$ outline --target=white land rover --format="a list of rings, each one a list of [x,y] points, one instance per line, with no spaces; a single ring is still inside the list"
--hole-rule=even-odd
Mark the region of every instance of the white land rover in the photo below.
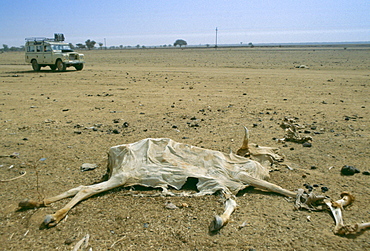
[[[25,51],[25,59],[26,63],[31,63],[34,71],[39,71],[41,67],[49,66],[52,70],[65,71],[67,67],[74,66],[78,71],[82,70],[85,62],[84,59],[84,55],[73,51],[68,43],[64,42],[64,34],[54,34],[54,39],[50,38],[42,38],[38,37],[26,38]]]

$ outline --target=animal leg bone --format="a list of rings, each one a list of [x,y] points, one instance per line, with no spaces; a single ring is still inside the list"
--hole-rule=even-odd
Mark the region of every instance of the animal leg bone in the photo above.
[[[326,200],[324,201],[325,203],[331,211],[333,216],[335,220],[334,234],[342,235],[353,234],[357,233],[357,229],[356,224],[352,226],[348,226],[344,225],[342,211],[344,207],[351,204],[354,200],[354,196],[348,192],[345,192],[341,193],[341,199],[337,200],[338,201]]]
[[[123,180],[119,179],[110,179],[110,180],[100,183],[89,186],[81,186],[75,189],[72,189],[67,192],[53,198],[62,198],[67,195],[69,191],[74,191],[72,192],[78,191],[73,199],[68,203],[61,209],[54,213],[55,214],[45,216],[44,220],[41,227],[44,228],[52,227],[58,224],[67,214],[71,208],[81,201],[101,192],[107,191],[116,187],[120,186],[124,184]]]
[[[296,197],[297,193],[283,188],[279,186],[264,180],[255,178],[251,176],[244,172],[240,172],[237,176],[237,179],[239,179],[244,183],[257,188],[268,191],[277,193],[289,197]]]
[[[340,199],[336,201],[332,201],[326,200],[325,203],[328,206],[332,213],[335,220],[336,225],[333,230],[334,234],[343,235],[351,235],[359,233],[369,228],[370,228],[370,222],[364,223],[358,223],[350,225],[344,225],[342,211],[345,206],[349,205],[353,202],[355,198],[354,197],[351,193],[347,192],[343,192],[342,194],[341,192],[341,199]]]
[[[217,214],[214,218],[209,228],[211,232],[213,232],[217,231],[227,224],[229,222],[231,214],[232,214],[237,206],[237,204],[235,200],[231,198],[228,198],[225,202],[225,210],[223,214],[219,216]]]
[[[60,200],[66,198],[76,195],[80,190],[84,188],[84,186],[80,186],[75,188],[74,188],[67,191],[59,195],[39,201],[32,200],[26,199],[22,201],[19,203],[19,207],[22,209],[29,209],[43,207],[48,205],[52,203]]]

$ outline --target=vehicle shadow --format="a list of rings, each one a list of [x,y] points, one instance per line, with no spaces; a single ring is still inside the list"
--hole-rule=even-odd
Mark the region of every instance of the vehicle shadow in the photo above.
[[[73,72],[77,72],[77,70],[73,70],[59,71],[55,71],[48,69],[44,69],[46,70],[33,71],[35,70],[19,71],[10,71],[5,73],[10,74],[20,74],[24,73],[23,74],[27,73],[32,74],[32,73],[35,74],[44,73],[48,74],[63,73]]]

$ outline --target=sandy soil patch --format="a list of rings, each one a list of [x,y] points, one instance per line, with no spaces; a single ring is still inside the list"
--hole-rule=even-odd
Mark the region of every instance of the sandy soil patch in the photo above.
[[[336,236],[332,233],[334,222],[329,212],[293,211],[293,204],[282,196],[249,188],[237,198],[239,206],[230,223],[216,235],[209,234],[208,227],[214,215],[223,212],[223,206],[217,195],[197,198],[147,197],[131,197],[128,190],[119,188],[83,201],[71,210],[66,221],[51,229],[38,230],[43,217],[61,208],[68,200],[57,202],[48,207],[17,212],[18,202],[23,199],[53,196],[77,186],[90,184],[100,179],[106,168],[106,153],[110,146],[134,142],[147,137],[164,137],[198,146],[225,152],[237,150],[243,139],[243,125],[250,129],[251,140],[259,145],[279,147],[294,171],[282,168],[271,173],[271,181],[290,190],[304,188],[303,184],[318,185],[316,191],[320,193],[323,186],[330,189],[325,194],[336,199],[342,191],[351,191],[357,199],[344,213],[346,223],[370,221],[370,176],[362,173],[370,170],[370,115],[370,48],[327,48],[320,48],[174,49],[123,50],[115,51],[86,51],[85,55],[87,63],[83,71],[75,71],[73,67],[62,73],[52,72],[46,68],[39,72],[33,72],[31,66],[24,63],[24,53],[0,53],[0,155],[20,154],[18,158],[0,158],[0,180],[7,180],[27,171],[25,177],[9,182],[2,182],[0,222],[1,250],[69,250],[86,234],[90,234],[90,246],[95,250],[172,250],[180,248],[186,250],[370,250],[369,231],[351,238]],[[281,144],[272,139],[283,137],[284,132],[279,125],[285,116],[296,118],[298,122],[306,127],[302,132],[313,137],[312,148],[295,143]],[[356,166],[362,172],[352,176],[341,176],[340,169],[345,165]],[[175,204],[187,203],[190,207],[174,210],[166,210],[164,204],[169,201]],[[93,171],[81,172],[79,167],[84,163],[95,163],[100,166]],[[149,194],[157,192],[149,189],[139,192]],[[304,64],[309,68],[295,68]],[[237,226],[248,223],[241,229]]]

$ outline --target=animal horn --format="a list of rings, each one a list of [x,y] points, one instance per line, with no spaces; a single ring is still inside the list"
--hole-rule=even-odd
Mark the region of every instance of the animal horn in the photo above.
[[[243,138],[243,143],[240,149],[245,150],[246,150],[250,147],[248,147],[249,137],[249,133],[248,129],[244,126],[245,131],[244,140]]]

